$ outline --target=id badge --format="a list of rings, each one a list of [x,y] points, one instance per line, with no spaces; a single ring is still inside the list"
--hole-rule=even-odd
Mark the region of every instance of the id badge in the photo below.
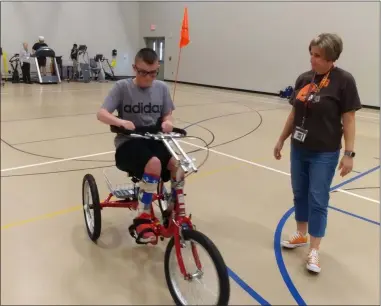
[[[304,142],[308,132],[308,130],[303,129],[299,127],[296,127],[296,128],[293,134],[293,139],[294,139],[302,143]]]

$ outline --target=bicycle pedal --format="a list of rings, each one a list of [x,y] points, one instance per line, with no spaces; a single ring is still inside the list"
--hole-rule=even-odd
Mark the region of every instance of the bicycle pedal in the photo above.
[[[155,245],[157,244],[157,238],[154,239],[150,241],[141,241],[139,235],[137,235],[137,237],[135,239],[136,244],[142,245],[146,245],[150,244]]]
[[[137,236],[134,224],[130,225],[128,229],[131,236],[136,239],[137,237]]]

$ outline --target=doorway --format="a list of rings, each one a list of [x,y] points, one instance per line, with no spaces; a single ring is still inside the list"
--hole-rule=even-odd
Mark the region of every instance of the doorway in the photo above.
[[[159,72],[159,73],[156,79],[164,81],[165,57],[165,37],[145,37],[146,47],[153,49],[158,54],[160,67]]]

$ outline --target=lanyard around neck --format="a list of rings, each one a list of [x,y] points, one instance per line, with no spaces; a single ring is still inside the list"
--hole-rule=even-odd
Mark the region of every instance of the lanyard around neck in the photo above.
[[[316,77],[316,71],[314,74],[312,79],[307,93],[305,97],[304,103],[305,103],[304,111],[304,115],[302,120],[302,124],[301,126],[303,129],[305,121],[307,117],[307,112],[310,101],[314,98],[317,93],[319,93],[323,86],[326,86],[328,78],[332,69],[332,67],[324,76],[322,80],[321,80],[317,89],[311,96],[311,94],[314,83],[314,81]]]
[[[317,93],[319,93],[323,86],[326,86],[328,79],[329,76],[331,72],[332,68],[324,75],[324,76],[322,80],[320,82],[318,87],[316,91],[314,92],[312,97],[310,97],[316,76],[316,71],[314,74],[311,81],[307,94],[306,94],[304,102],[306,102],[306,108],[308,103]]]

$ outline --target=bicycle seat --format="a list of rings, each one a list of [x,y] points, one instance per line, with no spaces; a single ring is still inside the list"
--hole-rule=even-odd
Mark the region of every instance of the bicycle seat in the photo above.
[[[132,182],[135,183],[137,183],[141,180],[139,179],[134,176],[130,176],[132,175],[128,174],[128,177],[130,177]]]

